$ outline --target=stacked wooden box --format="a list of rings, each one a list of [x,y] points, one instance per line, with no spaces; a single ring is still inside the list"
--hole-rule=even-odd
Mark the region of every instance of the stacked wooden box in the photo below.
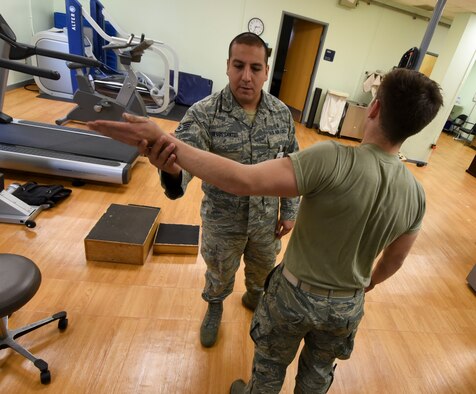
[[[199,226],[192,225],[159,223],[160,208],[144,206],[111,204],[107,210],[101,217],[84,240],[87,260],[103,261],[108,262],[136,264],[140,265],[144,264],[151,249],[158,254],[198,254]]]

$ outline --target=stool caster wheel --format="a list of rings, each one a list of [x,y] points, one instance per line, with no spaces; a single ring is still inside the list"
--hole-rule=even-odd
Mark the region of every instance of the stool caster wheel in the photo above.
[[[67,318],[63,318],[58,321],[58,328],[61,330],[65,330],[68,326],[68,320]]]
[[[49,384],[51,381],[51,375],[49,370],[45,370],[40,372],[40,380],[42,384]]]

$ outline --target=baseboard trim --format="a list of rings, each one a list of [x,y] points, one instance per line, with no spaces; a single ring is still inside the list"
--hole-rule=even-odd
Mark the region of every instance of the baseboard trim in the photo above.
[[[22,87],[23,87],[30,84],[35,83],[34,80],[35,79],[29,79],[27,80],[18,82],[7,86],[6,90],[8,91]]]

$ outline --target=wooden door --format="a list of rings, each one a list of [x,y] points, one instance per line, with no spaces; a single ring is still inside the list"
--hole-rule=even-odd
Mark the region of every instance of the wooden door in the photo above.
[[[287,54],[282,82],[278,98],[286,104],[299,112],[299,121],[305,104],[308,91],[320,43],[320,39],[323,31],[323,26],[318,24],[302,20],[296,19],[294,23]]]

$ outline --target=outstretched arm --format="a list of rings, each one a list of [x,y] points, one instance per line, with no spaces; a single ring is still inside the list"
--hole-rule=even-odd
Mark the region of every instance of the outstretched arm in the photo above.
[[[286,158],[271,160],[253,165],[244,165],[217,155],[191,147],[170,135],[164,135],[157,140],[152,147],[147,148],[147,142],[143,141],[140,146],[141,152],[149,148],[148,157],[155,157],[175,157],[178,164],[192,174],[228,193],[239,195],[296,196],[298,195],[297,186],[293,167],[290,159]]]
[[[178,165],[208,183],[212,184],[225,191],[233,194],[240,195],[295,196],[299,195],[293,166],[289,158],[275,159],[252,165],[244,165],[211,153],[197,149],[186,144],[161,130],[159,126],[151,121],[137,121],[137,117],[125,114],[126,122],[100,121],[89,122],[88,127],[112,138],[127,144],[138,147],[141,153],[146,153],[151,161],[175,160]]]

